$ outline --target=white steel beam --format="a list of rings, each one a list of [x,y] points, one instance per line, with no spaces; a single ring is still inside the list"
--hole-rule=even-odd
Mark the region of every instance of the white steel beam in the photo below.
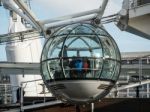
[[[35,69],[33,68],[38,69],[39,69],[40,65],[39,63],[23,63],[17,62],[19,63],[13,62],[0,62],[0,68],[26,68]]]
[[[14,0],[2,0],[3,5],[9,9],[9,10],[13,10],[15,12],[20,16],[27,21],[34,27],[37,29],[38,29],[36,25],[25,15],[17,8],[16,7],[13,1]]]
[[[87,11],[74,14],[70,15],[68,15],[60,17],[55,18],[42,21],[38,21],[42,24],[49,24],[55,22],[63,21],[69,19],[73,19],[74,18],[86,16],[92,14],[96,14],[99,10],[100,9],[95,9],[93,10]]]
[[[33,30],[28,30],[26,31],[18,32],[6,34],[0,35],[0,44],[5,43],[16,42],[20,42],[33,39],[41,38],[44,36],[40,36],[42,35],[37,31]]]
[[[40,23],[45,25],[48,24],[46,28],[47,29],[54,27],[59,27],[57,26],[72,24],[78,22],[90,20],[97,17],[97,18],[101,19],[103,14],[104,14],[104,12],[108,2],[108,0],[103,0],[102,5],[101,4],[100,8],[84,12],[74,14],[66,16],[59,17],[55,19],[46,20],[42,21],[39,21]]]
[[[97,14],[97,18],[101,19],[103,15],[108,2],[108,0],[103,0],[102,4],[99,8],[99,10]]]
[[[145,80],[135,83],[130,84],[116,88],[117,89],[112,89],[111,92],[118,91],[126,89],[135,87],[146,84],[150,84],[150,80]]]
[[[13,62],[15,63],[11,62],[0,62],[0,73],[7,75],[13,74],[11,75],[16,74],[20,74],[18,75],[25,74],[33,74],[31,75],[35,74],[39,74],[40,76],[40,64],[38,63],[19,63]]]
[[[96,14],[92,14],[92,15],[85,16],[76,18],[74,18],[63,21],[56,22],[46,25],[45,29],[53,28],[56,27],[63,26],[76,23],[78,22],[87,21],[95,18],[96,16]]]
[[[51,19],[43,21],[37,21],[37,19],[34,15],[32,11],[27,7],[25,3],[24,3],[20,0],[14,0],[14,1],[18,6],[25,14],[24,14],[12,4],[13,2],[13,0],[2,0],[2,2],[14,11],[23,18],[34,26],[37,30],[41,32],[42,31],[46,30],[53,27],[58,27],[64,25],[72,24],[77,22],[90,20],[97,17],[98,17],[100,20],[103,14],[105,9],[108,2],[108,0],[103,0],[102,4],[100,8],[84,12],[74,14],[66,16],[59,17],[55,19]],[[44,25],[46,25],[46,28],[44,28]]]
[[[22,110],[26,110],[38,108],[42,108],[43,107],[55,105],[62,104],[62,101],[58,100],[54,101],[52,101],[38,104],[30,105],[21,107]]]
[[[0,68],[0,76],[1,74],[10,75],[41,75],[40,70],[41,69],[34,69],[20,68]]]
[[[19,7],[27,16],[35,25],[38,31],[41,31],[39,32],[43,31],[43,26],[42,26],[37,22],[37,18],[36,17],[33,13],[26,5],[23,1],[22,3],[22,0],[14,0],[14,1]]]

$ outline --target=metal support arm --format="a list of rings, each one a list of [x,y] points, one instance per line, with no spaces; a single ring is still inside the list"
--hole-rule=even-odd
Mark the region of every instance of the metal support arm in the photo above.
[[[4,7],[8,8],[9,10],[13,10],[15,12],[20,16],[27,21],[35,28],[39,31],[41,32],[42,29],[41,28],[35,21],[33,17],[31,20],[30,16],[29,18],[27,14],[26,16],[22,11],[21,12],[19,8],[17,8],[17,7],[13,0],[1,0],[2,4],[3,2]]]
[[[37,18],[36,17],[33,13],[26,5],[23,1],[22,3],[22,0],[14,0],[14,1],[25,14],[25,16],[26,14],[28,18],[33,22],[37,29],[37,30],[41,32],[42,30],[43,32],[43,26],[42,26],[37,22]]]
[[[96,17],[96,13],[95,15],[93,14],[94,15],[90,15],[76,18],[70,19],[63,21],[56,22],[46,25],[46,28],[45,29],[53,28],[56,27],[63,26],[76,23],[78,22],[91,20],[92,19]]]
[[[32,11],[27,7],[25,3],[24,3],[20,0],[2,0],[3,3],[9,8],[14,11],[23,18],[31,24],[40,32],[45,32],[47,29],[55,27],[59,27],[59,26],[71,24],[83,21],[87,21],[95,18],[98,18],[100,21],[104,13],[104,11],[108,2],[108,0],[103,0],[102,5],[101,4],[100,8],[89,11],[79,13],[66,16],[61,17],[56,19],[47,20],[43,21],[37,21],[37,19],[34,15]],[[15,2],[18,6],[23,12],[22,12],[17,8],[16,7],[14,3]],[[46,34],[45,35],[46,37]]]
[[[100,19],[101,19],[103,15],[108,2],[108,0],[103,0],[102,4],[99,8],[99,12],[97,14],[97,18]]]
[[[64,21],[64,20],[76,18],[86,16],[91,14],[95,14],[99,12],[99,10],[97,9],[93,9],[95,10],[85,11],[87,12],[82,12],[70,15],[63,16],[61,17],[50,19],[42,21],[39,22],[42,24],[49,24],[55,22]]]

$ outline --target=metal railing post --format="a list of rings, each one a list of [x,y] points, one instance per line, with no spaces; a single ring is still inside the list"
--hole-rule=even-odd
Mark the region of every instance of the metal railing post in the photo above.
[[[6,93],[7,89],[7,85],[5,84],[4,84],[4,104],[7,104],[7,91]]]
[[[23,109],[23,91],[22,84],[21,82],[20,93],[20,104],[21,112],[25,111]]]
[[[45,85],[43,85],[44,87],[43,89],[44,93],[44,104],[46,101],[46,96],[45,91]]]
[[[91,103],[91,112],[94,112],[94,103]]]

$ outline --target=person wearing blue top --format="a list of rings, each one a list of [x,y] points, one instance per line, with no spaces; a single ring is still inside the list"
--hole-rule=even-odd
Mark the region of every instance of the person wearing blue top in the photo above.
[[[70,63],[70,68],[72,69],[70,73],[71,73],[71,75],[75,78],[80,78],[82,74],[83,64],[82,60],[80,59],[74,59],[76,60],[72,60]]]

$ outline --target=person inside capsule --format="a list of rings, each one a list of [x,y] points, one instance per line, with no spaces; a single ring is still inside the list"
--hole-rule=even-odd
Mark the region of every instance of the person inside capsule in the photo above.
[[[63,27],[55,31],[50,37],[47,41],[43,49],[41,57],[41,69],[42,77],[48,89],[58,98],[64,101],[67,101],[71,103],[83,103],[92,102],[102,98],[106,95],[115,84],[118,78],[120,71],[120,53],[118,48],[115,42],[111,36],[107,33],[103,27],[97,27],[91,24],[82,23],[78,23]],[[80,90],[80,92],[76,92],[76,90]]]
[[[84,59],[83,57],[83,78],[86,78],[87,74],[90,73],[90,62],[86,56]]]
[[[69,65],[70,69],[70,77],[73,78],[81,78],[82,76],[82,72],[83,62],[81,56],[80,58],[80,54],[78,50],[77,52],[77,56],[75,56],[77,57],[73,56],[72,60],[71,60]]]

